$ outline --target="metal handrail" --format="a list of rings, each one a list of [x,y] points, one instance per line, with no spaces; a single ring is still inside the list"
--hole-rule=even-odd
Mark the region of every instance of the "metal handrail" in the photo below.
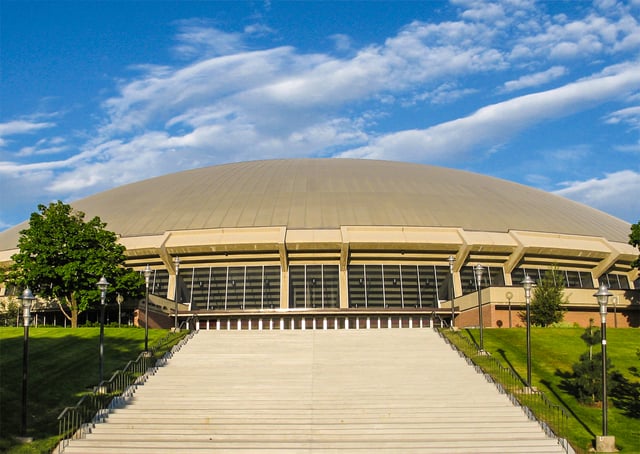
[[[148,352],[143,352],[133,361],[129,361],[123,369],[115,372],[110,379],[100,382],[98,386],[94,387],[91,393],[84,395],[75,406],[65,408],[58,417],[59,428],[58,439],[60,440],[57,449],[58,453],[62,453],[71,439],[84,438],[95,424],[105,420],[113,409],[123,407],[132,396],[138,386],[143,383],[171,358],[174,354],[180,350],[195,333],[195,331],[191,331],[159,359],[155,359],[155,352],[177,333],[170,332],[156,343]]]
[[[450,331],[451,335],[455,335],[460,341],[460,345],[453,342],[440,330],[436,330],[441,337],[463,358],[501,392],[509,398],[513,404],[520,407],[530,419],[538,422],[546,435],[557,440],[566,453],[575,452],[569,443],[567,438],[569,414],[562,406],[550,401],[544,393],[539,390],[529,387],[513,369],[503,366],[500,361],[480,350],[477,345],[458,331]]]

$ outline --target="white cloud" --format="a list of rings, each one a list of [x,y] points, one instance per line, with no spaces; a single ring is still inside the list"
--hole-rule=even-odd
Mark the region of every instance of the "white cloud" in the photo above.
[[[636,106],[619,110],[612,113],[608,115],[605,119],[606,123],[611,124],[627,123],[634,129],[640,129],[640,106]]]
[[[534,87],[545,84],[560,77],[565,75],[567,73],[567,69],[562,66],[555,66],[545,71],[523,76],[516,80],[504,82],[504,92],[510,92],[526,88]]]
[[[351,39],[348,35],[344,34],[335,34],[329,37],[334,43],[336,50],[343,52],[351,50],[352,43]]]
[[[640,88],[640,65],[632,65],[614,75],[606,75],[580,81],[555,89],[519,97],[500,103],[485,107],[466,117],[440,124],[424,130],[402,131],[382,136],[366,146],[342,153],[341,157],[380,158],[418,160],[434,159],[455,161],[473,149],[480,146],[491,147],[499,145],[509,137],[530,125],[571,114],[584,108],[622,96],[626,93]]]
[[[22,120],[16,120],[3,123],[0,123],[0,147],[5,146],[8,142],[3,138],[9,136],[34,133],[40,130],[53,127],[56,125],[50,122],[37,122]]]
[[[223,55],[229,55],[244,50],[243,35],[239,33],[234,33],[224,32],[210,26],[206,21],[198,20],[184,20],[179,22],[180,30],[176,37],[178,44],[174,46],[173,51],[177,57],[189,59],[200,58],[204,56]],[[250,33],[255,30],[249,29]]]
[[[584,181],[573,181],[561,183],[566,187],[554,192],[557,194],[613,214],[624,219],[640,219],[640,200],[637,196],[640,191],[640,173],[632,170],[623,170],[617,172],[606,174],[604,178],[595,178]]]

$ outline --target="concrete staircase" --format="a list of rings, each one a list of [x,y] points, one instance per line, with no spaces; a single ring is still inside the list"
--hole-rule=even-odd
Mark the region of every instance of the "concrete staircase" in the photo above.
[[[430,329],[377,329],[366,330],[201,331],[137,391],[129,405],[113,412],[105,423],[99,423],[85,439],[71,441],[64,453],[164,453],[247,452],[271,453],[320,452],[351,453],[557,453],[565,452],[556,441],[545,436],[538,424],[530,420],[452,350]]]

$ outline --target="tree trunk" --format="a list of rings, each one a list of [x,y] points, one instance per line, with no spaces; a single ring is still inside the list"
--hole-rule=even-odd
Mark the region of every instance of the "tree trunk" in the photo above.
[[[78,326],[78,317],[79,311],[78,304],[77,302],[75,293],[72,293],[70,299],[69,298],[70,303],[71,321],[71,327],[73,328],[77,328]]]

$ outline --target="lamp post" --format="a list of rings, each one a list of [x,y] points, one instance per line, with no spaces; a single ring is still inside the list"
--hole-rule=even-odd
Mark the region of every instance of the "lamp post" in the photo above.
[[[109,283],[103,275],[98,282],[97,285],[101,293],[100,314],[100,328],[99,351],[99,378],[98,385],[103,381],[104,363],[104,322],[105,304],[106,294]]]
[[[175,302],[174,321],[174,331],[177,332],[178,330],[178,301],[179,293],[178,289],[179,283],[179,273],[180,259],[177,255],[174,259],[175,271],[176,280],[175,285],[175,291],[174,298]]]
[[[35,298],[28,286],[23,292],[21,299],[22,300],[24,335],[23,348],[23,366],[22,389],[22,403],[21,426],[21,436],[26,438],[27,422],[27,399],[28,377],[28,352],[29,330],[31,315],[31,305]]]
[[[118,327],[122,326],[121,325],[121,306],[124,301],[124,298],[119,292],[116,297],[116,301],[118,305]]]
[[[448,292],[451,303],[451,321],[450,326],[452,330],[454,327],[454,320],[455,316],[454,303],[455,297],[453,287],[453,269],[455,258],[452,254],[448,257],[449,269]]]
[[[605,284],[601,284],[598,291],[592,296],[596,297],[600,308],[601,324],[601,335],[602,357],[602,429],[603,437],[607,437],[607,374],[606,337],[606,326],[607,306],[609,297],[612,296]]]
[[[527,386],[531,389],[531,340],[530,317],[531,290],[534,283],[533,279],[527,274],[525,274],[525,277],[522,282],[525,294],[526,310],[526,338],[527,360]]]
[[[481,293],[482,287],[481,285],[484,268],[481,264],[477,264],[474,268],[475,276],[476,276],[478,299],[478,304],[480,335],[480,352],[484,354],[483,324],[482,301],[482,297]]]
[[[149,285],[151,273],[151,269],[148,263],[144,270],[145,286],[145,352],[148,352],[148,313],[149,291]]]
[[[511,304],[511,300],[513,297],[513,293],[509,291],[504,294],[508,301],[508,306],[509,324],[509,328],[512,328],[512,317]]]

